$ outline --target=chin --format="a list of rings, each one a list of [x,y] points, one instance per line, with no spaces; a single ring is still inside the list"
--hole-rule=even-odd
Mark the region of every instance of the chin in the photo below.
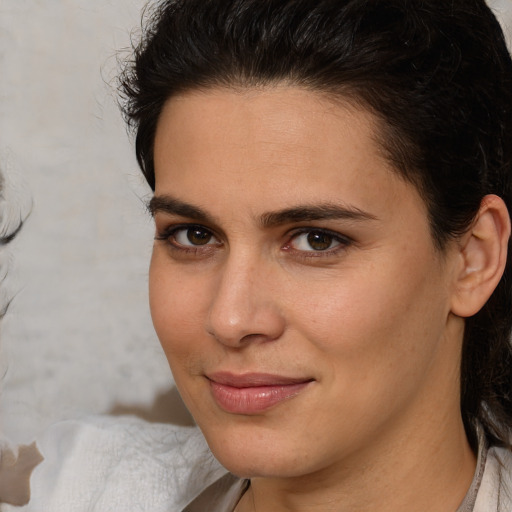
[[[308,473],[307,468],[303,468],[294,461],[294,457],[278,454],[272,451],[264,450],[257,453],[253,450],[234,453],[232,451],[223,449],[219,450],[212,449],[213,454],[226,469],[236,476],[249,479],[254,478],[288,478],[297,477]]]
[[[232,473],[241,478],[272,477],[283,478],[300,476],[314,470],[311,459],[304,447],[304,443],[299,440],[295,440],[281,431],[260,425],[251,426],[246,423],[238,428],[232,426],[224,429],[220,427],[216,430],[209,428],[202,430],[210,449],[219,462]]]

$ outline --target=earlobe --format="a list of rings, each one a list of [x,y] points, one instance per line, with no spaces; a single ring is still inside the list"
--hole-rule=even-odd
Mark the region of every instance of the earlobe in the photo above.
[[[483,199],[478,213],[473,224],[462,239],[459,257],[460,265],[457,271],[456,289],[452,299],[452,313],[462,317],[469,317],[477,313],[485,304],[497,286],[503,274],[507,259],[508,243],[511,229],[509,213],[503,200],[496,195],[487,195]]]

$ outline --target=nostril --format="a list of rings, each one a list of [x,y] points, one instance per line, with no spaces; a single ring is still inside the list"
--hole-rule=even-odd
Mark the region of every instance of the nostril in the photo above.
[[[281,316],[277,312],[271,311],[255,311],[255,315],[246,321],[234,322],[219,322],[211,321],[205,331],[218,342],[225,345],[240,347],[253,343],[260,343],[274,341],[281,337],[284,330],[284,322]],[[258,317],[262,318],[259,321]]]
[[[208,334],[218,342],[224,345],[240,348],[249,344],[256,343],[274,342],[280,337],[261,333],[256,333],[246,334],[239,337],[235,337],[219,336],[214,331],[208,330]]]
[[[274,336],[270,336],[267,334],[259,333],[255,333],[253,334],[249,334],[244,336],[240,341],[241,344],[253,342],[259,342],[274,341],[278,338]]]

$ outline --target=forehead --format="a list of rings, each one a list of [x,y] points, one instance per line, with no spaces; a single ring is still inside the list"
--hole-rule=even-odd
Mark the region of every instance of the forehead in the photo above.
[[[296,87],[278,86],[237,90],[224,88],[187,92],[166,102],[159,121],[154,145],[156,194],[170,194],[184,200],[204,206],[223,208],[236,204],[255,211],[264,205],[271,209],[290,207],[297,203],[348,202],[365,209],[372,207],[393,208],[404,193],[418,197],[416,190],[402,179],[386,159],[378,141],[378,124],[372,114],[350,103],[330,98],[323,94]]]
[[[188,92],[173,97],[166,102],[158,122],[155,144],[156,154],[161,145],[169,143],[196,143],[198,150],[208,146],[213,155],[220,157],[227,146],[239,150],[257,149],[261,158],[278,156],[275,150],[302,158],[307,151],[313,156],[317,153],[324,153],[333,148],[322,134],[335,128],[340,141],[350,132],[360,131],[364,137],[353,137],[353,143],[358,138],[362,144],[365,135],[372,136],[375,131],[373,116],[367,111],[354,107],[347,101],[336,100],[324,94],[300,88],[276,85],[272,87],[256,88],[217,88]],[[297,150],[300,146],[302,150],[300,156]]]

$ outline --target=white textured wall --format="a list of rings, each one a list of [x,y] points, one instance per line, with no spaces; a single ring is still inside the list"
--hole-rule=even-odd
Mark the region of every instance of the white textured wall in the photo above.
[[[130,29],[138,25],[143,0],[0,0],[0,164],[12,177],[11,197],[21,200],[31,194],[34,203],[32,215],[11,251],[13,260],[9,288],[18,292],[1,330],[0,377],[7,368],[0,403],[0,428],[15,441],[29,441],[35,433],[57,419],[89,413],[105,413],[116,405],[149,407],[171,384],[170,373],[150,324],[146,293],[146,276],[153,229],[139,199],[147,193],[140,179],[131,148],[112,96],[101,75],[108,81],[114,75],[116,50],[128,45]],[[512,28],[512,0],[494,0],[494,4]],[[172,394],[161,401],[165,408],[173,399]],[[23,197],[23,182],[29,189]]]
[[[19,189],[24,183],[33,200],[32,213],[13,248],[9,289],[18,292],[1,329],[0,373],[7,368],[0,404],[0,429],[15,440],[28,440],[35,432],[54,420],[84,413],[106,412],[116,404],[132,405],[152,403],[153,397],[171,383],[170,373],[152,328],[147,305],[146,280],[153,228],[140,200],[146,193],[112,91],[106,83],[115,73],[117,49],[128,46],[130,30],[139,24],[142,0],[0,0],[0,165]]]
[[[508,43],[509,49],[512,49],[512,0],[488,0],[488,4],[492,7],[501,23]]]

